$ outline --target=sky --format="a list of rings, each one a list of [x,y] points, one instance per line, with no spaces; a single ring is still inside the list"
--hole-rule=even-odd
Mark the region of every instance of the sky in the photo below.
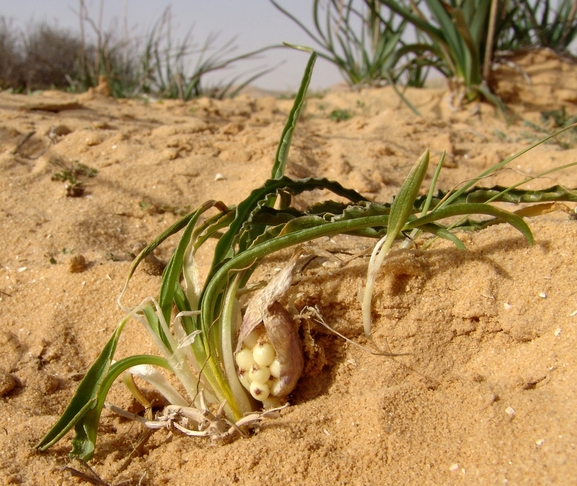
[[[218,34],[217,47],[236,36],[234,55],[287,41],[294,44],[315,45],[308,36],[294,23],[267,0],[84,0],[92,20],[98,22],[101,3],[103,8],[102,30],[106,31],[115,26],[120,33],[126,24],[132,36],[145,35],[160,18],[167,7],[171,7],[173,40],[183,39],[191,27],[193,43],[200,44],[211,34]],[[216,77],[229,79],[247,70],[276,66],[283,63],[273,71],[252,83],[261,88],[282,91],[297,91],[308,58],[307,54],[286,48],[268,51],[262,54],[258,60],[242,61],[228,71],[219,73]],[[13,26],[24,29],[31,23],[46,22],[50,25],[79,31],[79,0],[0,0],[0,15],[12,22]],[[311,84],[312,90],[322,90],[342,81],[339,71],[328,62],[318,58]],[[280,4],[292,12],[305,23],[311,24],[312,19],[312,0],[279,0]]]

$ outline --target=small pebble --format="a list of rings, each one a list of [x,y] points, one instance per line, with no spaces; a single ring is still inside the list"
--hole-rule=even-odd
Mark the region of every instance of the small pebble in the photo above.
[[[85,142],[87,146],[95,146],[100,144],[101,140],[99,134],[96,132],[89,132],[85,138]]]
[[[161,154],[163,160],[175,160],[179,155],[179,148],[168,148],[164,150],[163,150]]]

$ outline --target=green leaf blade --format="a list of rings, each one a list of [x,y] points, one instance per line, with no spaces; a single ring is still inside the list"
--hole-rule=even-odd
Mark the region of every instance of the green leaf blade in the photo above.
[[[476,214],[483,214],[493,216],[511,225],[523,234],[531,246],[534,242],[533,236],[529,227],[523,218],[515,214],[488,204],[480,203],[463,203],[444,207],[433,211],[425,216],[410,221],[407,225],[407,229],[417,228],[422,225],[443,219],[456,216]]]
[[[120,323],[96,360],[90,368],[80,383],[74,395],[66,409],[57,422],[35,447],[42,451],[46,450],[62,438],[70,429],[78,424],[96,405],[97,399],[101,385],[110,368],[117,345],[120,334],[128,318]]]
[[[318,55],[312,49],[293,45],[285,44],[293,48],[310,52],[310,57],[305,70],[303,77],[287,122],[282,133],[280,142],[276,154],[274,163],[271,174],[271,179],[279,179],[284,175],[286,164],[293,135],[300,113],[305,103],[307,90],[310,83],[315,62]]]

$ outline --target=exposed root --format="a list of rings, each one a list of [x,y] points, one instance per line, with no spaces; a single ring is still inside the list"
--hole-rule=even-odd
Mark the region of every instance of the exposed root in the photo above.
[[[215,415],[206,408],[200,410],[194,407],[187,407],[172,405],[165,407],[159,415],[153,420],[128,412],[114,405],[106,403],[105,408],[123,417],[139,422],[147,428],[152,430],[165,429],[171,430],[175,429],[189,436],[198,437],[206,437],[216,440],[231,440],[238,436],[246,437],[248,432],[266,418],[275,418],[279,416],[279,411],[288,406],[288,403],[280,407],[249,414],[234,423],[228,420],[224,415],[225,402],[221,405]]]

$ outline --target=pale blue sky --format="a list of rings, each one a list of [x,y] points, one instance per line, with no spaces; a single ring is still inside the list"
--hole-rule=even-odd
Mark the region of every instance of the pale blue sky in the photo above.
[[[103,26],[106,31],[115,20],[120,32],[123,26],[125,10],[128,26],[133,35],[144,35],[160,17],[166,7],[171,6],[174,38],[183,38],[189,28],[193,26],[193,40],[199,44],[211,33],[220,33],[219,44],[238,34],[235,54],[286,41],[293,43],[311,45],[311,41],[302,30],[266,0],[103,0]],[[13,22],[14,27],[24,28],[31,22],[45,21],[52,25],[78,30],[79,21],[76,13],[79,9],[79,0],[0,0],[0,15]],[[282,60],[286,62],[273,72],[254,82],[257,86],[267,89],[294,91],[298,87],[307,58],[305,53],[282,49],[266,52],[260,60],[238,63],[235,70],[230,71],[231,76],[250,67],[273,66]],[[320,58],[316,66],[311,86],[316,90],[328,87],[342,80],[335,67]],[[299,13],[299,18],[310,23],[312,16],[312,2],[308,0],[281,0],[281,4],[294,13]],[[97,22],[101,0],[84,0],[92,18]]]

